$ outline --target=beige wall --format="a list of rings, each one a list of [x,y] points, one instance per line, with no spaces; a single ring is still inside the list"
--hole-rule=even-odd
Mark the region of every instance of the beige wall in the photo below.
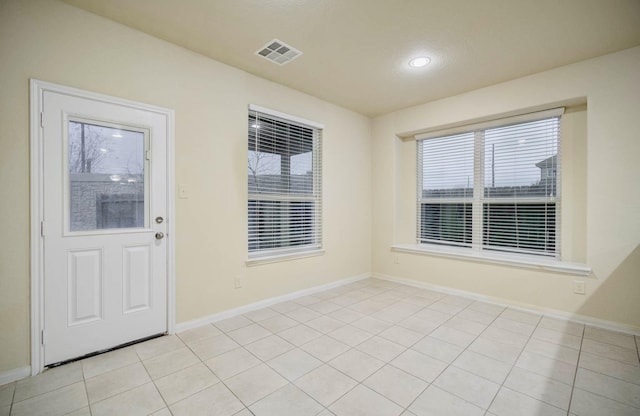
[[[29,319],[29,77],[175,109],[176,125],[176,184],[186,184],[190,191],[190,199],[176,199],[177,257],[177,323],[184,322],[267,298],[370,272],[371,210],[371,161],[370,122],[368,118],[259,78],[56,1],[18,0],[0,0],[0,187],[7,192],[0,202],[0,228],[4,235],[0,242],[0,373],[29,365],[30,358]],[[324,228],[326,252],[324,256],[246,268],[246,255],[246,127],[247,107],[250,103],[324,123]],[[233,277],[244,277],[244,289],[233,290]]]
[[[190,199],[177,199],[177,322],[185,322],[248,303],[372,271],[382,274],[470,291],[516,303],[586,315],[640,328],[640,216],[639,167],[640,143],[635,127],[640,109],[640,47],[393,113],[371,120],[322,101],[253,76],[56,1],[42,0],[0,0],[0,185],[6,192],[0,203],[0,227],[5,238],[0,239],[0,372],[29,365],[29,148],[28,79],[34,78],[171,108],[176,110],[176,184],[187,184],[191,193]],[[399,140],[397,134],[566,102],[585,102],[589,108],[572,116],[575,141],[569,143],[565,156],[573,159],[574,185],[566,203],[575,207],[570,225],[563,228],[572,238],[562,248],[576,261],[585,261],[594,270],[587,282],[587,297],[572,294],[572,276],[425,256],[399,254],[400,264],[392,263],[391,244],[412,242],[416,211],[412,211],[414,186],[403,178],[416,174],[412,146]],[[324,162],[325,256],[246,268],[246,112],[249,102],[324,123]],[[233,277],[244,277],[245,288],[233,290]]]
[[[418,106],[375,118],[373,122],[373,175],[374,185],[373,270],[375,274],[405,279],[477,293],[492,298],[541,309],[548,309],[615,322],[640,330],[640,202],[640,162],[640,144],[636,127],[640,106],[640,48],[635,48]],[[423,255],[399,253],[397,265],[390,250],[393,243],[415,243],[415,143],[401,140],[407,133],[564,104],[574,105],[586,102],[587,108],[573,108],[563,119],[563,187],[562,249],[565,260],[586,263],[594,271],[586,280],[587,296],[573,294],[572,284],[576,276]]]

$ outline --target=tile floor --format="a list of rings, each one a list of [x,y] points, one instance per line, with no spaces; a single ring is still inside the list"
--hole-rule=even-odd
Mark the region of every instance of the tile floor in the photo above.
[[[0,415],[111,415],[330,416],[370,416],[483,415],[487,416],[542,415],[640,415],[640,367],[637,337],[476,301],[375,279],[370,279],[279,304],[171,336],[164,337],[50,370],[40,375],[0,387]]]

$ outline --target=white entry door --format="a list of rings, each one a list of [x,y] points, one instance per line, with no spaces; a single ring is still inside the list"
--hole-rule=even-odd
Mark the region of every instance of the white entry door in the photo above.
[[[166,160],[167,122],[165,114],[118,103],[52,91],[44,91],[42,97],[43,220],[42,229],[44,253],[43,364],[47,365],[74,358],[167,331],[167,167]]]

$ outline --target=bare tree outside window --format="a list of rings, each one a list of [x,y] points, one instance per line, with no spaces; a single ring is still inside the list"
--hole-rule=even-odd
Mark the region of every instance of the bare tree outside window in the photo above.
[[[74,173],[90,173],[95,169],[99,168],[104,161],[107,150],[104,146],[100,148],[100,133],[96,130],[96,126],[78,122],[69,122],[69,172]]]
[[[126,175],[143,175],[144,167],[143,153],[144,149],[144,139],[142,133],[118,129],[74,121],[70,121],[68,134],[69,140],[69,173],[96,173]]]
[[[281,173],[280,169],[281,163],[281,157],[275,154],[254,150],[249,150],[248,155],[248,164],[249,184],[250,192],[259,192],[259,190],[270,189],[274,189],[273,183],[280,181]],[[270,181],[272,184],[269,186]]]

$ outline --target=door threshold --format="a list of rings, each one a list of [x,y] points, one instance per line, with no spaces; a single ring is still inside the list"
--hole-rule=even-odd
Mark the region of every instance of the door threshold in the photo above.
[[[45,366],[46,369],[54,368],[57,367],[89,358],[109,352],[128,347],[136,344],[141,343],[157,338],[164,336],[169,334],[166,332],[153,335],[132,341],[115,346],[110,348],[89,353],[81,356],[51,364]]]

